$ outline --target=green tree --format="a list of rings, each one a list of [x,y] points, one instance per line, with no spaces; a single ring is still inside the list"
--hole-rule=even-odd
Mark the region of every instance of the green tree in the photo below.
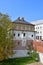
[[[12,50],[13,44],[12,43],[12,39],[13,37],[11,33],[12,24],[10,19],[8,15],[6,14],[4,14],[0,13],[0,60],[2,60],[7,59],[11,54],[12,56],[13,51]]]

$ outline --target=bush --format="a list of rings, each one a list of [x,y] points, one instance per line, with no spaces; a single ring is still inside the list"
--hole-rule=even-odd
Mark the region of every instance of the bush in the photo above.
[[[37,52],[35,51],[33,51],[31,55],[32,57],[35,61],[39,61],[39,56]]]

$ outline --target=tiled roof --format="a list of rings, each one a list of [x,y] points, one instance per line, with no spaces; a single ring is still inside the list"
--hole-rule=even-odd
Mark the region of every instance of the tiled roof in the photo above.
[[[43,24],[43,20],[35,20],[30,23],[37,25]]]
[[[21,18],[21,20],[19,16],[15,21],[12,22],[15,23],[27,24],[34,25],[32,24],[31,23],[26,21],[26,20],[23,19],[25,18]]]

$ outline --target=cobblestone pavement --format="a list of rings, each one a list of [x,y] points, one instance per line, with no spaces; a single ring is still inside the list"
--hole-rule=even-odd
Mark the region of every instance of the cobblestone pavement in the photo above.
[[[43,64],[39,62],[34,62],[36,63],[26,64],[29,65],[43,65]]]

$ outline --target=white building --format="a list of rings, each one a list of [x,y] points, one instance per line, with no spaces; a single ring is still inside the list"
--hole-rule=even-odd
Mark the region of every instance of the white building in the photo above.
[[[40,59],[40,62],[43,63],[43,41],[42,40],[43,40],[43,20],[36,20],[36,21],[32,21],[33,24],[35,24],[35,31],[36,31],[35,37],[36,36],[36,40],[38,40],[38,44],[37,41],[35,42],[37,44],[35,45],[37,47],[37,52],[38,52]],[[37,46],[36,45],[37,45]]]
[[[34,28],[34,25],[28,22],[26,20],[24,20],[24,18],[21,18],[20,17],[13,22],[12,22],[13,27],[12,27],[12,31],[13,31],[13,40],[14,40],[16,46],[15,47],[14,50],[18,51],[16,52],[16,55],[14,54],[15,57],[19,56],[18,57],[23,57],[23,56],[26,56],[27,54],[26,50],[27,50],[28,47],[31,43],[32,40],[35,40],[35,28]],[[18,53],[17,53],[18,52]]]
[[[38,20],[31,22],[35,24],[35,26],[36,36],[36,40],[43,40],[43,20]]]

